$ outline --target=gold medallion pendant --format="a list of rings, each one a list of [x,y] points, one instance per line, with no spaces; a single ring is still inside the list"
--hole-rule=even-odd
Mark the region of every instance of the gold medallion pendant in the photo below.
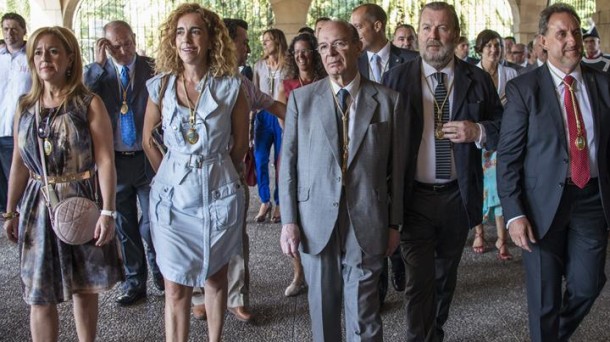
[[[196,143],[199,139],[199,135],[194,128],[191,128],[187,131],[186,136],[186,140],[192,145]]]
[[[574,142],[578,150],[582,150],[585,148],[586,144],[585,140],[583,136],[577,136]]]
[[[435,130],[435,137],[440,140],[444,138],[444,132],[442,131],[442,127],[438,126]]]
[[[53,149],[53,147],[51,143],[48,139],[45,139],[44,142],[43,147],[44,145],[44,151],[45,155],[49,156],[51,153]]]
[[[124,100],[120,108],[121,115],[122,114],[127,114],[127,113],[129,109],[129,108],[126,102]]]

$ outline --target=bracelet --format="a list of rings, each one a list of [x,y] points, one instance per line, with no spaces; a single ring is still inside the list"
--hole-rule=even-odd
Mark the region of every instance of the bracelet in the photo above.
[[[115,219],[117,218],[117,213],[116,211],[108,210],[101,210],[100,213],[102,215],[111,217]]]
[[[2,217],[6,220],[10,220],[19,217],[20,213],[15,211],[10,212],[2,213]]]

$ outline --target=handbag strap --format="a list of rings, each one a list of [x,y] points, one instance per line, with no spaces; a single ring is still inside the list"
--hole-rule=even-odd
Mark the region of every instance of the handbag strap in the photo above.
[[[47,198],[50,199],[49,195],[50,189],[48,179],[46,163],[42,139],[36,134],[37,139],[38,143],[40,157],[42,166],[43,176]],[[94,194],[94,201],[99,205],[98,189],[97,168],[93,172]],[[37,130],[41,119],[40,106],[40,100],[37,100],[35,106],[35,114],[36,128]],[[49,207],[52,203],[48,203]],[[48,125],[51,125],[50,121]]]
[[[168,84],[169,74],[167,74],[162,76],[160,82],[161,82],[160,86],[159,97],[159,106],[158,104],[160,116],[160,120],[162,123],[162,106],[163,100]]]

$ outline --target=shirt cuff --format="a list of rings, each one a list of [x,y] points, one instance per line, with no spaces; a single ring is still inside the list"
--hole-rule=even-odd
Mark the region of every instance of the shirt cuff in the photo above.
[[[486,142],[486,135],[485,128],[482,124],[478,123],[475,123],[479,126],[480,132],[479,136],[475,144],[478,147],[476,148],[482,149]]]
[[[525,217],[525,215],[520,215],[515,217],[508,220],[508,221],[506,225],[506,229],[508,230],[511,223],[516,220],[520,218]]]

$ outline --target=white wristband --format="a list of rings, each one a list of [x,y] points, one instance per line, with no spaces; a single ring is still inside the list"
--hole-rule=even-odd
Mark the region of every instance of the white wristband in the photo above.
[[[109,216],[115,219],[117,218],[117,214],[116,211],[106,210],[101,210],[100,214],[105,216]]]

